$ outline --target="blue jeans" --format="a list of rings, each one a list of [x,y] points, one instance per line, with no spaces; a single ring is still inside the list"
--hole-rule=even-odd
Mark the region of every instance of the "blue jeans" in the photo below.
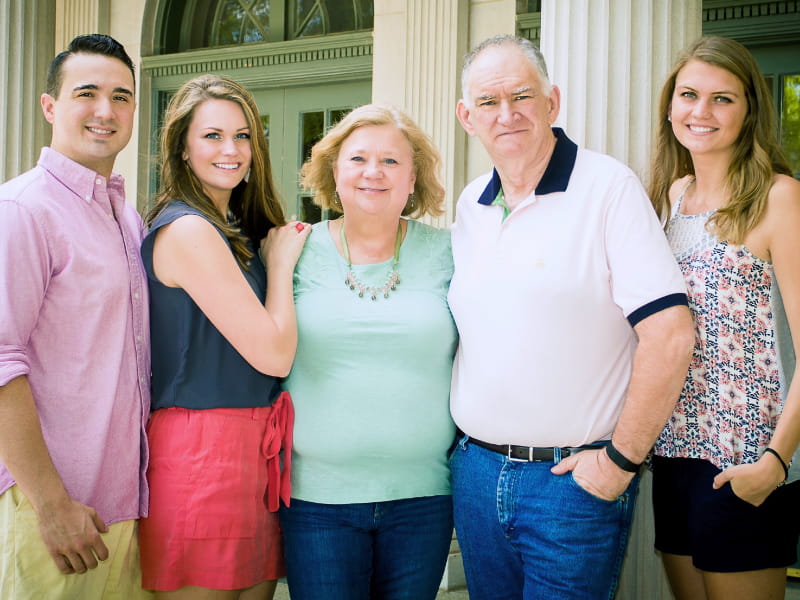
[[[638,484],[638,474],[627,489],[616,501],[606,501],[591,495],[578,485],[570,473],[558,476],[549,472],[554,463],[530,463],[514,462],[501,455],[466,442],[466,435],[459,442],[451,458],[455,527],[462,554],[470,600],[597,600],[613,598],[626,547]]]
[[[382,502],[337,505],[316,503],[293,499],[289,508],[281,505],[280,514],[289,590],[292,600],[423,600],[435,598],[443,573],[453,531],[451,495],[443,495]]]

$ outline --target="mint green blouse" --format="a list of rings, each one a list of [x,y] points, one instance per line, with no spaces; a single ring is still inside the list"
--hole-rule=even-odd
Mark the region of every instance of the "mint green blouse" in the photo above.
[[[339,504],[385,501],[450,493],[447,453],[456,432],[448,410],[452,364],[457,342],[457,332],[446,300],[453,269],[449,232],[410,220],[400,251],[398,269],[400,283],[388,298],[361,298],[345,285],[347,265],[336,249],[325,221],[314,226],[295,270],[294,291],[298,324],[298,348],[291,372],[283,385],[291,394],[296,411],[291,477],[293,498],[322,503]],[[391,270],[392,261],[351,267],[359,280],[369,285],[382,285]]]

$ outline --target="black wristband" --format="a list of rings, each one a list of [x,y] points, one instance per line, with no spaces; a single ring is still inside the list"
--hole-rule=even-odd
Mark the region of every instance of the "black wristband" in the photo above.
[[[769,453],[773,455],[777,458],[781,465],[784,471],[785,476],[784,481],[788,479],[789,473],[788,465],[784,461],[780,454],[776,451],[770,447],[767,447],[763,453]]]
[[[607,455],[615,465],[626,472],[637,473],[643,463],[636,464],[629,460],[616,449],[610,440],[608,444],[605,448]]]

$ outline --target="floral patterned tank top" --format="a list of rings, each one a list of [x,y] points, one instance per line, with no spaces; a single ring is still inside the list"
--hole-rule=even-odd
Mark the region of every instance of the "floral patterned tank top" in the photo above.
[[[660,456],[704,459],[723,469],[733,465],[757,461],[770,441],[782,409],[795,361],[791,340],[772,264],[753,255],[746,247],[721,241],[706,230],[706,224],[714,211],[693,216],[679,213],[685,190],[677,201],[667,228],[668,240],[685,278],[690,306],[694,317],[696,340],[689,371],[676,409],[656,442],[655,453]]]

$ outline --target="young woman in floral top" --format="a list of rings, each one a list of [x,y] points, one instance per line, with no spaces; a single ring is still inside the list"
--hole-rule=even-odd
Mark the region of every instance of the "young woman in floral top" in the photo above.
[[[655,448],[653,490],[656,525],[656,547],[661,553],[673,591],[678,600],[784,598],[785,567],[795,562],[800,518],[800,484],[787,468],[800,440],[800,381],[792,382],[800,339],[800,189],[775,139],[775,123],[769,90],[752,56],[741,44],[724,38],[709,37],[698,40],[682,54],[662,89],[650,195],[665,223],[670,244],[683,272],[696,325],[696,346],[682,395]]]

